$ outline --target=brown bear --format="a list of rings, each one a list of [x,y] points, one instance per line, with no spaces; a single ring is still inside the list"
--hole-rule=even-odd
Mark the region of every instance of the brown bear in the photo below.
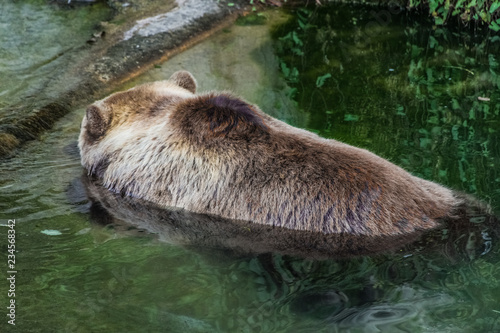
[[[436,228],[442,218],[450,217],[463,202],[463,196],[435,183],[415,177],[401,168],[367,151],[293,127],[267,115],[257,107],[228,92],[212,92],[196,95],[196,80],[189,72],[180,71],[173,74],[169,80],[144,84],[123,92],[116,93],[89,106],[83,119],[79,141],[82,164],[91,174],[99,178],[105,187],[124,196],[139,198],[164,207],[178,207],[193,212],[296,230],[338,234],[381,236],[403,235]]]

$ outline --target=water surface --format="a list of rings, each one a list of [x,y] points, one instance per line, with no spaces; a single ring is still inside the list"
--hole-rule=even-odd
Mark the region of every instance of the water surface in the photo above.
[[[274,254],[238,255],[223,250],[185,247],[159,241],[155,235],[104,221],[90,212],[89,203],[78,181],[83,173],[75,146],[84,110],[74,110],[38,142],[31,142],[15,157],[0,165],[0,206],[3,224],[8,219],[16,219],[17,313],[15,330],[25,332],[440,332],[500,331],[500,257],[498,245],[486,254],[473,258],[443,254],[435,255],[419,252],[340,260],[307,260]],[[263,110],[295,125],[316,131],[320,134],[370,149],[418,175],[476,195],[491,203],[497,211],[500,207],[499,144],[500,119],[498,102],[497,53],[499,40],[479,32],[441,30],[398,14],[391,14],[391,24],[379,24],[367,42],[362,33],[368,23],[376,20],[369,10],[335,7],[293,12],[289,20],[278,19],[270,13],[267,23],[278,21],[278,25],[237,25],[159,66],[123,88],[142,82],[166,77],[179,68],[190,69],[198,79],[202,90],[229,89],[260,105]],[[14,331],[4,318],[0,324],[0,331]],[[0,236],[3,245],[7,232],[3,226]]]
[[[90,39],[101,21],[110,16],[110,9],[102,3],[79,7],[66,6],[42,0],[17,1],[5,0],[0,6],[0,107],[18,103],[27,98],[45,98],[55,91],[46,91],[53,81],[57,81],[74,62],[84,55],[89,47],[86,41]],[[0,111],[0,117],[7,116]]]

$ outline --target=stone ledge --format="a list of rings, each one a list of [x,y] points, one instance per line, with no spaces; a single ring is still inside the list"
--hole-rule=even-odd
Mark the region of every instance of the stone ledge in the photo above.
[[[155,64],[166,60],[219,30],[232,24],[239,15],[245,12],[245,1],[234,1],[235,5],[230,7],[215,0],[179,0],[176,7],[172,9],[172,3],[164,5],[171,7],[166,12],[148,17],[137,18],[132,26],[125,24],[121,27],[114,27],[110,36],[87,48],[77,48],[71,56],[77,60],[68,68],[61,69],[61,77],[52,81],[50,86],[45,87],[35,96],[28,97],[20,104],[7,106],[5,116],[0,119],[0,158],[11,156],[24,142],[36,139],[45,131],[51,128],[56,121],[74,109],[85,105],[112,92],[115,87],[127,80],[146,71]],[[65,86],[58,91],[57,86]],[[148,12],[147,8],[143,11]]]

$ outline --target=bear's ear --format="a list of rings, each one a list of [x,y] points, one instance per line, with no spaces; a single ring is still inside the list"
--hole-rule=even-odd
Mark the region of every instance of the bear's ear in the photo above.
[[[90,105],[86,111],[86,118],[87,122],[86,127],[88,133],[95,139],[99,138],[105,134],[111,122],[111,113],[106,110],[103,110],[95,105]]]
[[[195,79],[192,74],[187,71],[176,71],[168,80],[187,90],[193,93],[193,94],[196,93],[197,85],[197,83]]]

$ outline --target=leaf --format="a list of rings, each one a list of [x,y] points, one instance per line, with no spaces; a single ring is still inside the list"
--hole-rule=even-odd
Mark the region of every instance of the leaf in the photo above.
[[[469,119],[473,120],[476,119],[475,114],[475,110],[473,109],[472,108],[469,112]]]
[[[417,46],[413,44],[412,43],[411,56],[413,58],[415,58],[419,56],[424,49]]]
[[[432,68],[427,68],[426,71],[427,77],[427,81],[432,83],[433,81],[434,83],[433,72]]]
[[[396,112],[397,110],[396,115],[405,116],[406,116],[405,112],[404,111],[404,107],[400,105],[399,105],[396,110]]]
[[[359,116],[357,115],[349,114],[345,114],[344,117],[344,121],[357,121],[359,120]]]
[[[437,17],[437,15],[434,19],[435,24],[438,25],[443,25],[444,23],[444,19],[441,17]]]
[[[281,62],[281,69],[283,73],[286,78],[289,77],[290,73],[290,70],[284,62]]]
[[[489,64],[491,69],[496,69],[498,66],[498,62],[496,60],[494,55],[493,54],[489,54],[488,58]]]
[[[454,125],[452,128],[451,133],[452,131],[452,136],[453,140],[458,141],[459,139],[459,130],[460,126],[458,125]]]
[[[316,87],[320,88],[321,87],[322,87],[327,79],[332,77],[333,76],[329,73],[326,74],[318,77],[316,81]]]
[[[303,46],[303,42],[300,39],[295,31],[293,32],[292,33],[292,38],[296,45],[297,44],[299,46]]]
[[[290,31],[288,34],[284,36],[279,38],[280,41],[286,41],[292,39],[292,34]]]
[[[307,27],[305,23],[304,23],[300,20],[298,20],[298,23],[300,27],[302,30],[306,30]]]
[[[491,29],[497,32],[500,30],[500,25],[499,25],[495,22],[491,22],[489,26]]]
[[[439,124],[439,118],[436,116],[432,116],[427,119],[427,123],[429,123],[437,125]]]
[[[429,13],[434,13],[439,5],[439,1],[429,1]]]
[[[420,143],[420,147],[423,148],[427,147],[427,146],[432,144],[432,140],[429,138],[421,138],[419,139]]]
[[[297,82],[298,80],[299,72],[297,68],[295,66],[292,70],[291,74],[291,78],[290,78],[292,82]]]
[[[292,52],[297,55],[299,56],[303,56],[304,54],[304,53],[301,49],[297,48],[291,48]]]
[[[452,13],[453,17],[454,16],[458,14],[462,11],[462,3],[466,0],[458,0],[454,7],[455,7],[455,9]]]
[[[286,95],[291,99],[293,99],[298,91],[298,89],[296,88],[291,88],[287,91]]]
[[[425,128],[420,128],[418,131],[420,134],[429,135],[428,129],[427,131]]]
[[[489,13],[493,13],[494,12],[499,8],[500,8],[500,2],[493,2],[490,7],[489,12]]]
[[[438,41],[432,36],[429,36],[429,46],[430,48],[434,48],[437,45],[439,45]]]

